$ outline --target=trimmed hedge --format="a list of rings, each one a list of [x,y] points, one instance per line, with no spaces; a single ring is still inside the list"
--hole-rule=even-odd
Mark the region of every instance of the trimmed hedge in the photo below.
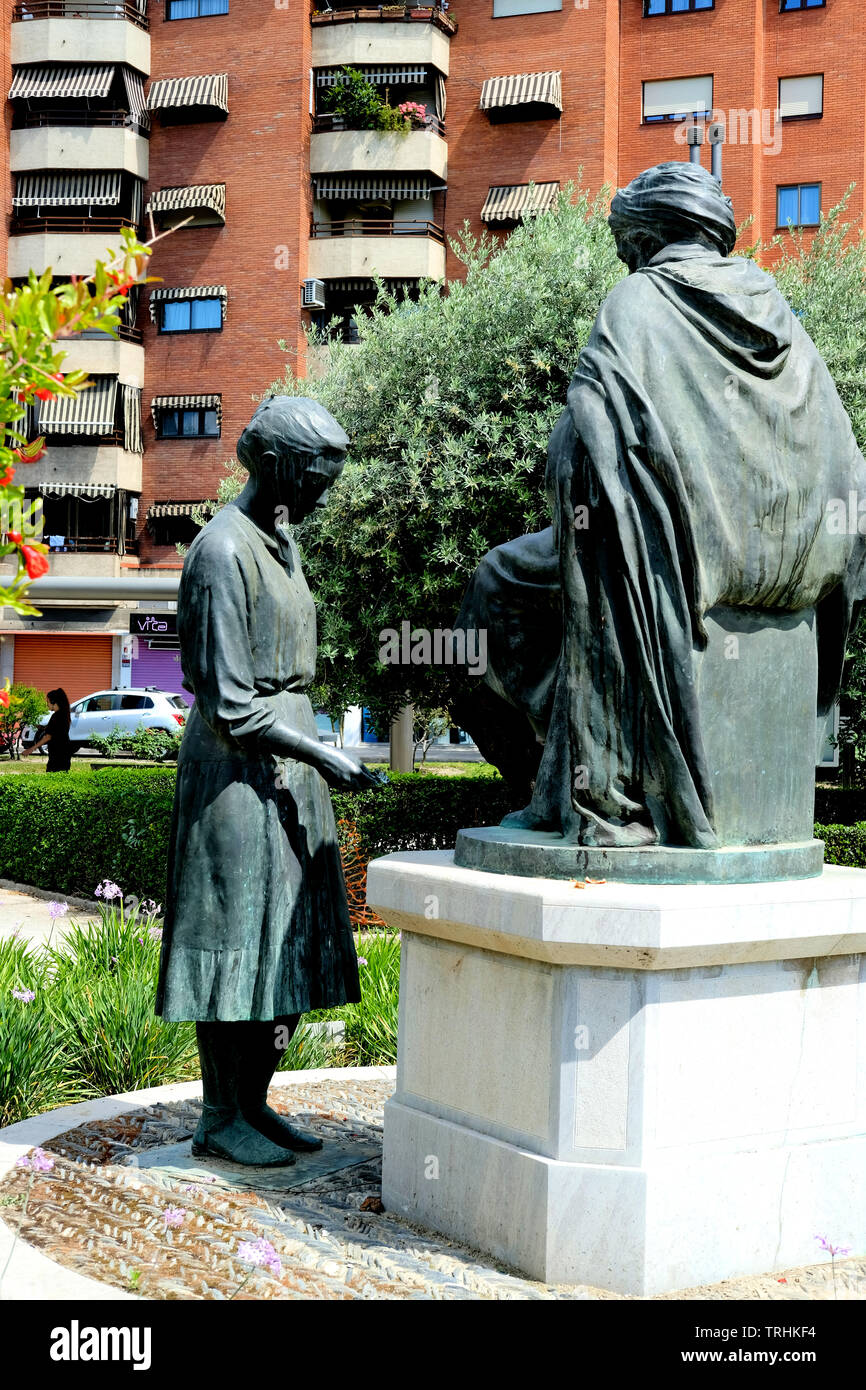
[[[866,868],[866,821],[862,820],[855,824],[847,825],[833,824],[815,824],[815,836],[825,841],[825,863],[861,868]]]
[[[51,776],[44,774],[0,775],[0,877],[61,894],[92,896],[96,885],[106,876],[119,883],[125,893],[165,901],[166,857],[175,780],[175,768],[125,768]],[[332,799],[344,849],[349,846],[362,862],[393,851],[451,848],[460,827],[498,823],[510,807],[506,784],[496,775],[454,776],[391,774],[389,786],[383,792],[332,793]],[[866,819],[853,825],[817,824],[815,833],[826,842],[825,862],[866,868]]]
[[[49,776],[43,773],[0,776],[0,877],[59,893],[92,897],[96,885],[106,876],[120,884],[125,893],[165,902],[167,850],[176,772],[174,768],[108,769]],[[453,845],[458,827],[498,822],[509,808],[505,783],[492,775],[453,776],[390,774],[390,785],[382,792],[332,793],[336,821],[356,825],[359,849],[364,860],[395,850],[448,848]],[[346,840],[346,826],[340,826],[341,840]]]

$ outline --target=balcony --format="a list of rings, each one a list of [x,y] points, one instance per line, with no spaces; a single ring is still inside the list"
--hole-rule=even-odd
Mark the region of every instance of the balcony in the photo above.
[[[368,130],[332,130],[311,135],[310,172],[314,175],[337,173],[427,173],[444,182],[447,172],[447,143],[437,129],[414,130],[406,134]]]
[[[72,436],[48,436],[45,456],[29,468],[29,472],[38,475],[33,484],[27,482],[28,489],[37,484],[69,484],[78,486],[88,484],[105,484],[140,494],[142,486],[142,455],[128,451],[123,446],[123,432],[118,430],[100,438],[77,443],[61,443],[64,439],[69,440]]]
[[[12,129],[10,141],[10,167],[12,172],[51,169],[78,170],[104,169],[122,170],[146,182],[149,171],[149,147],[147,138],[127,125],[128,118],[122,113],[94,113],[91,120],[66,124],[60,116],[41,114],[25,116],[26,128]]]
[[[97,257],[106,260],[109,250],[118,254],[122,246],[118,233],[121,226],[135,227],[134,222],[120,216],[101,218],[73,218],[57,217],[24,217],[13,219],[8,247],[8,274],[10,278],[27,277],[30,268],[40,273],[51,266],[57,279],[65,279],[73,275],[90,275]]]
[[[79,335],[58,340],[58,349],[66,353],[62,369],[65,373],[80,369],[92,374],[116,376],[126,384],[142,387],[144,379],[144,348],[131,341],[116,340],[104,333],[98,332],[92,335]]]
[[[70,63],[126,64],[147,76],[150,71],[150,48],[149,21],[143,8],[126,0],[114,0],[110,3],[79,3],[75,0],[30,0],[29,4],[15,5],[12,16],[11,61],[13,65],[25,64]]]
[[[365,64],[406,64],[434,67],[447,78],[449,71],[450,41],[458,26],[440,7],[392,6],[335,8],[332,13],[312,14],[312,64],[313,68]]]
[[[394,278],[428,278],[441,281],[445,275],[445,241],[443,228],[432,222],[353,218],[337,221],[313,222],[308,247],[307,276],[323,280],[368,278],[373,274]]]

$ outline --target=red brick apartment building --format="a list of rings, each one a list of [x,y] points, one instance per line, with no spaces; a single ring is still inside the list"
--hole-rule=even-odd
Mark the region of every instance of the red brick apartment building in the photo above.
[[[124,223],[163,230],[186,218],[186,225],[158,243],[152,265],[161,282],[134,295],[119,342],[88,337],[71,343],[70,361],[95,377],[86,404],[52,403],[32,425],[47,435],[48,452],[28,473],[29,492],[42,497],[54,574],[120,576],[178,568],[176,542],[191,537],[190,506],[211,495],[257,395],[283,373],[285,343],[302,373],[310,315],[346,337],[371,296],[374,270],[410,295],[422,276],[446,281],[461,271],[446,242],[465,221],[507,233],[530,202],[542,207],[569,180],[620,186],[653,162],[686,158],[685,125],[714,120],[725,125],[723,181],[741,220],[753,214],[750,241],[793,222],[809,227],[855,182],[850,214],[861,221],[866,154],[866,8],[862,0],[471,0],[359,5],[332,0],[2,0],[6,114],[3,239],[10,277],[52,266],[58,276],[87,272]],[[31,620],[7,613],[0,624],[0,677],[65,686],[73,696],[120,683],[180,686],[172,636],[129,647],[129,607],[67,602]],[[408,134],[357,128],[329,104],[346,66],[358,67],[391,105],[414,100],[427,114]]]

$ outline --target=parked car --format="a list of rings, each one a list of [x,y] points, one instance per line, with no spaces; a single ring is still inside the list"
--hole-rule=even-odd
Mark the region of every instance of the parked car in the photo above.
[[[90,737],[107,735],[116,730],[121,733],[132,735],[140,726],[175,734],[184,728],[189,707],[180,695],[161,691],[154,687],[101,690],[71,704],[70,738],[76,751],[88,744]],[[37,728],[31,728],[26,731],[22,744],[25,748],[31,746],[38,736]],[[46,714],[40,721],[40,726],[47,724],[51,714]]]

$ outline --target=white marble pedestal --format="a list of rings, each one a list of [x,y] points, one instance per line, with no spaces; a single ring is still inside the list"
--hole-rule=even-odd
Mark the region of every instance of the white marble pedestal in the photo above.
[[[368,901],[403,936],[397,1088],[385,1111],[383,1198],[386,1208],[485,1251],[540,1281],[583,1283],[640,1296],[813,1262],[822,1257],[814,1235],[866,1249],[866,975],[866,871],[827,867],[819,878],[768,884],[658,887],[608,883],[577,889],[567,882],[518,878],[455,867],[449,851],[393,854],[369,864]]]

